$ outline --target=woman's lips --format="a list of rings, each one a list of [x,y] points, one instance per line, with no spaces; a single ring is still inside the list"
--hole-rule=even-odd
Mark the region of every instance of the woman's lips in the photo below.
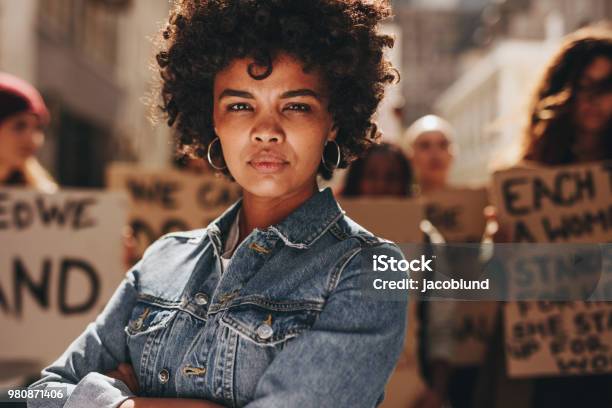
[[[261,173],[273,173],[281,171],[288,165],[288,162],[276,160],[265,160],[261,161],[252,161],[248,163],[256,170]]]

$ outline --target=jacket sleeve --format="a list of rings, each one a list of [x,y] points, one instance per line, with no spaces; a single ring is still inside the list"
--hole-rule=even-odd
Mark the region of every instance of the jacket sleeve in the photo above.
[[[101,374],[116,369],[121,362],[128,362],[128,356],[124,328],[127,324],[137,296],[137,276],[142,260],[129,270],[121,283],[94,322],[88,324],[84,332],[77,337],[57,360],[42,370],[40,379],[27,388],[43,390],[47,388],[60,390],[64,397],[55,399],[29,399],[26,406],[34,408],[42,407],[51,408],[57,407],[76,408],[98,407],[103,408],[114,408],[130,397],[134,395],[123,382]]]
[[[378,246],[359,249],[347,260],[343,259],[336,285],[319,316],[311,328],[286,344],[259,380],[253,400],[245,406],[249,408],[267,407],[374,407],[382,401],[386,384],[402,351],[406,325],[408,295],[405,290],[400,299],[386,300],[365,294],[364,273],[373,273],[365,265],[371,264],[372,254],[390,253],[397,259],[405,259],[400,249],[395,244],[385,243]]]

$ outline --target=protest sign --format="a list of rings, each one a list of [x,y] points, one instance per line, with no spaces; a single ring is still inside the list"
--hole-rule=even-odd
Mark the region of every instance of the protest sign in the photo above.
[[[612,302],[538,302],[509,302],[505,309],[505,331],[506,335],[505,346],[510,375],[514,377],[525,377],[543,375],[569,375],[607,373],[612,372]]]
[[[579,165],[506,170],[495,174],[492,195],[497,208],[500,225],[508,234],[511,242],[570,243],[601,243],[612,242],[612,162],[601,162]],[[532,301],[528,302],[508,302],[504,314],[506,359],[509,375],[516,377],[587,374],[612,372],[612,366],[609,362],[609,350],[612,346],[612,338],[607,327],[611,310],[609,302],[587,302],[577,301],[555,302]],[[597,245],[585,249],[578,247],[573,250],[568,245],[538,246],[517,250],[515,259],[508,263],[508,287],[513,298],[546,299],[542,290],[548,288],[556,300],[563,295],[568,299],[575,299],[574,291],[581,291],[592,297],[609,286],[610,262]],[[593,282],[598,285],[593,292]]]
[[[433,225],[448,243],[477,243],[481,241],[485,227],[484,209],[488,203],[488,194],[486,188],[445,188],[425,195],[425,216]],[[452,333],[454,347],[453,362],[454,366],[467,366],[480,364],[484,357],[493,326],[496,307],[495,302],[455,302]],[[481,269],[473,263],[479,259],[467,259],[472,251],[456,252],[452,257],[453,275],[457,278],[472,279],[472,274]]]
[[[378,198],[342,198],[338,200],[342,209],[346,211],[346,215],[368,230],[380,237],[390,240],[399,244],[404,243],[418,243],[423,241],[423,234],[418,226],[423,219],[424,209],[422,200],[416,199]]]
[[[488,196],[486,188],[449,188],[429,193],[424,197],[425,203],[425,218],[431,222],[441,234],[447,242],[459,243],[466,242],[480,242],[484,233],[485,223],[483,212],[488,202]]]
[[[109,169],[107,175],[107,187],[113,190],[127,191],[129,198],[129,223],[139,244],[134,258],[138,259],[149,245],[158,238],[168,232],[193,229],[205,227],[239,198],[241,189],[238,184],[210,174],[199,175],[189,172],[171,169],[151,170],[129,164],[113,164]]]
[[[0,311],[2,318],[2,334],[0,338],[0,361],[28,360],[40,368],[56,359],[100,312],[126,273],[122,261],[122,229],[126,222],[127,198],[122,194],[90,190],[66,190],[53,194],[45,194],[27,190],[1,188],[0,193]]]
[[[612,162],[600,162],[598,163],[544,168],[514,169],[494,173],[492,196],[497,209],[500,224],[506,228],[509,235],[509,242],[540,242],[555,243],[560,242],[585,243],[608,242],[612,241]]]

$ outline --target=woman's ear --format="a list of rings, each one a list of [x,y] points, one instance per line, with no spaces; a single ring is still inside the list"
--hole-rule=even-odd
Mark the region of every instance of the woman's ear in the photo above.
[[[337,126],[334,124],[332,124],[332,127],[331,127],[326,140],[335,140],[337,136],[338,130]]]

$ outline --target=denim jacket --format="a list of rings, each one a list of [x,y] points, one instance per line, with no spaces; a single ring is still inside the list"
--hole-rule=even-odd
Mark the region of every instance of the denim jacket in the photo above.
[[[31,385],[30,389],[43,389],[49,386],[66,386],[64,399],[29,400],[28,407],[116,407],[133,394],[123,382],[104,375],[123,362],[131,363],[139,382],[141,397],[198,398],[233,407],[373,407],[382,401],[384,387],[401,352],[405,332],[407,301],[380,301],[364,295],[359,278],[368,271],[362,260],[383,252],[404,260],[402,252],[394,243],[375,236],[346,216],[334,198],[330,188],[317,192],[280,223],[262,230],[256,228],[237,247],[227,270],[222,271],[220,256],[224,240],[241,203],[241,198],[204,229],[168,234],[151,245],[142,258],[127,274],[102,312],[56,361],[42,371],[42,378]]]

